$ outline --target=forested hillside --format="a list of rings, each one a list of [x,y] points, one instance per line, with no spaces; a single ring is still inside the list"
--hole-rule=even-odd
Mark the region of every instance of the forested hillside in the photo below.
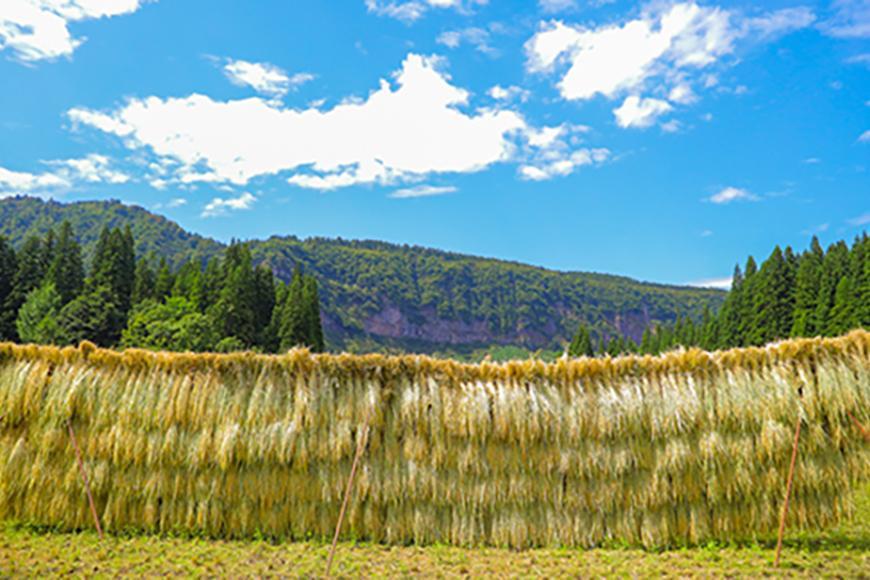
[[[833,243],[825,251],[815,235],[806,250],[799,254],[787,245],[784,250],[777,245],[760,267],[751,255],[743,268],[736,265],[732,280],[732,288],[718,313],[705,312],[700,323],[691,319],[679,319],[673,324],[651,326],[644,331],[640,345],[617,336],[608,341],[581,324],[570,345],[569,352],[575,356],[601,354],[617,355],[628,352],[655,354],[675,348],[696,346],[706,350],[762,345],[782,339],[819,336],[832,337],[842,335],[856,328],[870,329],[870,239],[866,232],[854,239],[851,247],[843,240]]]
[[[53,227],[43,236],[28,234],[20,248],[16,249],[0,234],[0,340],[35,344],[76,345],[86,340],[103,347],[124,347],[174,351],[223,352],[246,350],[278,353],[301,345],[319,353],[325,348],[316,279],[296,269],[289,284],[277,280],[265,264],[255,267],[247,244],[234,243],[205,263],[188,260],[174,272],[163,258],[156,264],[154,256],[137,257],[131,228],[102,228],[90,266],[85,268],[80,245],[69,222],[64,221],[58,233]]]
[[[297,264],[318,280],[327,345],[329,349],[370,350],[398,349],[425,352],[468,349],[489,345],[515,345],[530,349],[561,347],[582,321],[603,335],[624,335],[638,341],[648,325],[674,322],[678,315],[700,320],[706,306],[716,312],[726,296],[722,291],[643,283],[622,277],[599,274],[557,272],[521,264],[389,243],[315,238],[303,240],[290,236],[249,243],[255,264],[267,264],[279,279],[287,282]],[[42,235],[51,227],[58,227],[66,219],[80,238],[86,263],[90,263],[102,226],[116,227],[131,226],[138,256],[152,254],[174,266],[191,259],[204,261],[226,249],[222,243],[187,232],[173,222],[138,207],[114,201],[62,204],[33,198],[19,197],[0,200],[0,232],[17,248],[29,233]]]

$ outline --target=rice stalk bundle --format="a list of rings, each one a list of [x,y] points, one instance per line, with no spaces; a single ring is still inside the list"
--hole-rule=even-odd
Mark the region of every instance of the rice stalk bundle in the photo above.
[[[805,339],[707,354],[697,349],[657,356],[470,365],[418,356],[316,355],[298,349],[276,357],[249,353],[203,355],[101,350],[85,342],[76,349],[0,344],[0,518],[75,529],[93,525],[66,426],[74,427],[104,527],[115,531],[175,532],[227,538],[263,535],[283,540],[330,536],[365,417],[371,426],[348,514],[345,536],[381,542],[511,546],[594,546],[613,539],[653,547],[766,536],[776,530],[796,417],[803,422],[789,526],[797,529],[834,525],[851,511],[849,490],[870,476],[870,451],[848,416],[870,424],[870,333],[857,331],[837,339]]]

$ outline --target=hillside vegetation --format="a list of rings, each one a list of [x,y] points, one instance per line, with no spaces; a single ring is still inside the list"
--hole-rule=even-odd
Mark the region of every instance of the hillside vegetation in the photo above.
[[[289,285],[277,280],[267,265],[254,266],[249,248],[243,243],[233,243],[220,255],[212,256],[205,266],[198,260],[187,261],[174,273],[164,259],[156,265],[152,255],[137,259],[131,227],[102,230],[89,269],[84,267],[81,248],[69,222],[64,221],[58,234],[52,229],[43,237],[30,234],[17,251],[0,235],[0,340],[65,346],[87,340],[103,347],[137,347],[155,350],[231,352],[245,350],[276,352],[304,346],[320,353],[325,348],[316,279],[297,268]]]
[[[525,265],[422,248],[367,241],[351,241],[317,238],[302,240],[290,236],[249,243],[255,264],[266,263],[280,280],[288,282],[297,264],[316,277],[319,284],[327,346],[333,350],[393,350],[469,352],[481,346],[512,345],[528,349],[561,348],[582,321],[604,335],[623,334],[638,341],[649,324],[673,322],[680,315],[700,320],[706,306],[715,312],[725,299],[724,291],[648,284],[621,277],[598,274],[557,272]],[[224,244],[183,231],[177,224],[141,208],[114,202],[84,202],[65,204],[23,197],[0,200],[0,231],[18,248],[29,234],[41,234],[67,220],[80,238],[87,264],[93,258],[100,231],[105,224],[112,228],[130,225],[139,257],[152,253],[177,266],[189,259],[204,261],[225,250]]]
[[[698,347],[709,350],[761,345],[788,337],[839,336],[855,328],[870,329],[870,239],[865,232],[855,238],[850,248],[844,240],[833,243],[825,251],[815,236],[808,249],[798,255],[788,246],[783,250],[778,245],[759,267],[751,255],[748,259],[744,270],[736,266],[727,300],[717,314],[706,310],[699,324],[689,318],[679,318],[675,323],[650,327],[645,330],[639,345],[620,336],[611,337],[608,343],[602,337],[597,344],[591,330],[581,323],[568,349],[571,356],[602,354],[616,355],[627,352],[657,354],[679,347]]]

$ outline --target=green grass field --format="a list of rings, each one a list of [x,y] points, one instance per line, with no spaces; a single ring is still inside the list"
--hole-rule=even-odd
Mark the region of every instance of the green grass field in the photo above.
[[[581,549],[544,549],[514,551],[490,548],[468,549],[443,546],[403,547],[345,543],[339,545],[333,570],[338,577],[450,577],[459,576],[536,577],[754,577],[774,575],[811,577],[870,578],[870,485],[857,494],[855,517],[838,528],[824,532],[788,534],[779,571],[773,568],[775,540],[739,545],[714,545],[658,552],[631,548]],[[129,576],[133,575],[214,576],[234,577],[265,576],[322,577],[330,546],[320,542],[303,542],[278,545],[262,541],[216,541],[203,539],[145,536],[107,536],[101,543],[94,532],[58,533],[6,522],[0,533],[0,576]]]

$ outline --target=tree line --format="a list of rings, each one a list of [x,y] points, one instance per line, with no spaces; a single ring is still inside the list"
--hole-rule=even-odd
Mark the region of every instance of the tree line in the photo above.
[[[297,267],[288,285],[276,279],[268,266],[254,266],[248,244],[233,242],[222,255],[206,261],[188,260],[174,271],[164,259],[158,260],[151,254],[137,259],[131,228],[102,228],[90,267],[86,268],[72,225],[65,221],[56,234],[52,228],[43,236],[28,236],[17,251],[0,235],[0,340],[65,345],[87,340],[106,347],[137,347],[162,350],[227,352],[248,349],[272,353],[303,345],[319,353],[325,349],[316,279]]]
[[[617,355],[627,353],[656,354],[678,347],[696,346],[708,350],[760,345],[790,337],[837,336],[859,327],[870,328],[870,239],[865,232],[850,245],[841,240],[824,249],[814,236],[809,248],[798,255],[789,246],[782,250],[778,245],[760,267],[751,255],[742,269],[738,264],[735,268],[730,292],[720,310],[714,314],[706,308],[700,320],[679,316],[674,324],[649,327],[644,331],[640,344],[619,335],[594,337],[588,326],[581,324],[567,349],[570,356]]]

